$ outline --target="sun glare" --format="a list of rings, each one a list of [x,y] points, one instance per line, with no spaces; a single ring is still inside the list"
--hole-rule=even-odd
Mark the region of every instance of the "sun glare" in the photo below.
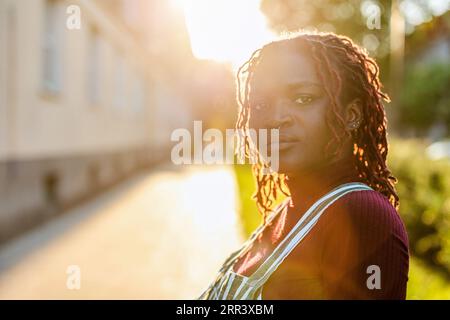
[[[274,38],[274,34],[267,27],[265,18],[260,9],[260,0],[171,0],[183,10],[191,42],[192,49],[195,56],[200,59],[209,59],[224,62],[230,62],[235,69],[242,63],[246,61],[251,53],[257,48]]]

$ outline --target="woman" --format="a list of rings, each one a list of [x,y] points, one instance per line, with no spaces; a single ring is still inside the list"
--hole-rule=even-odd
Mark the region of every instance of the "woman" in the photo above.
[[[240,106],[237,129],[279,129],[279,144],[269,142],[269,148],[279,149],[279,171],[264,175],[262,170],[269,165],[260,158],[253,170],[257,183],[256,202],[264,217],[263,223],[243,246],[226,260],[216,279],[200,298],[209,299],[405,299],[409,262],[407,233],[397,211],[399,200],[394,187],[395,180],[386,165],[388,146],[386,136],[386,119],[382,100],[389,100],[381,90],[378,65],[348,38],[328,33],[303,33],[265,45],[254,53],[238,72],[238,95]],[[246,136],[241,142],[248,157],[257,152]],[[280,194],[288,196],[282,203],[273,208]]]

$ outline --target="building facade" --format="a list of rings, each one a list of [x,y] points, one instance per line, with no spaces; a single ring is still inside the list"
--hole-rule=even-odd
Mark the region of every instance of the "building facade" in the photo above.
[[[189,120],[188,103],[177,96],[176,84],[172,83],[159,56],[151,52],[149,44],[153,30],[149,26],[153,13],[146,0],[70,0],[0,0],[0,235],[0,243],[69,207],[128,176],[138,169],[150,166],[161,159],[169,140],[171,127],[183,126]],[[172,117],[176,109],[183,113],[182,117]],[[176,122],[167,126],[166,119]],[[73,24],[80,16],[80,25]]]

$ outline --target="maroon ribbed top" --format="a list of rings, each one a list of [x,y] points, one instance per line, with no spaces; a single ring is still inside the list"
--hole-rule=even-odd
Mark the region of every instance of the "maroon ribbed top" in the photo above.
[[[405,299],[409,265],[408,240],[404,225],[395,209],[385,196],[376,191],[366,190],[352,192],[340,198],[325,211],[317,223],[309,233],[281,264],[264,285],[262,293],[264,299]],[[267,226],[248,252],[238,259],[233,268],[236,272],[245,276],[251,275],[293,227],[308,208],[323,195],[342,183],[359,181],[352,164],[340,162],[330,166],[301,174],[301,181],[291,181],[290,185],[294,206],[288,208],[287,212],[278,214],[272,222]],[[367,282],[374,284],[373,278],[369,279],[374,273],[372,265],[379,266],[380,288],[369,289]]]

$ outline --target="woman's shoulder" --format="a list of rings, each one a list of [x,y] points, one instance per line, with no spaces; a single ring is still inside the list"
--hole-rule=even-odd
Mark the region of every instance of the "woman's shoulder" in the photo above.
[[[354,225],[364,226],[372,231],[394,233],[399,234],[406,239],[406,233],[404,224],[398,212],[390,202],[386,196],[375,190],[361,190],[348,193],[336,201],[329,209],[333,213],[327,216],[335,222],[338,221]]]

